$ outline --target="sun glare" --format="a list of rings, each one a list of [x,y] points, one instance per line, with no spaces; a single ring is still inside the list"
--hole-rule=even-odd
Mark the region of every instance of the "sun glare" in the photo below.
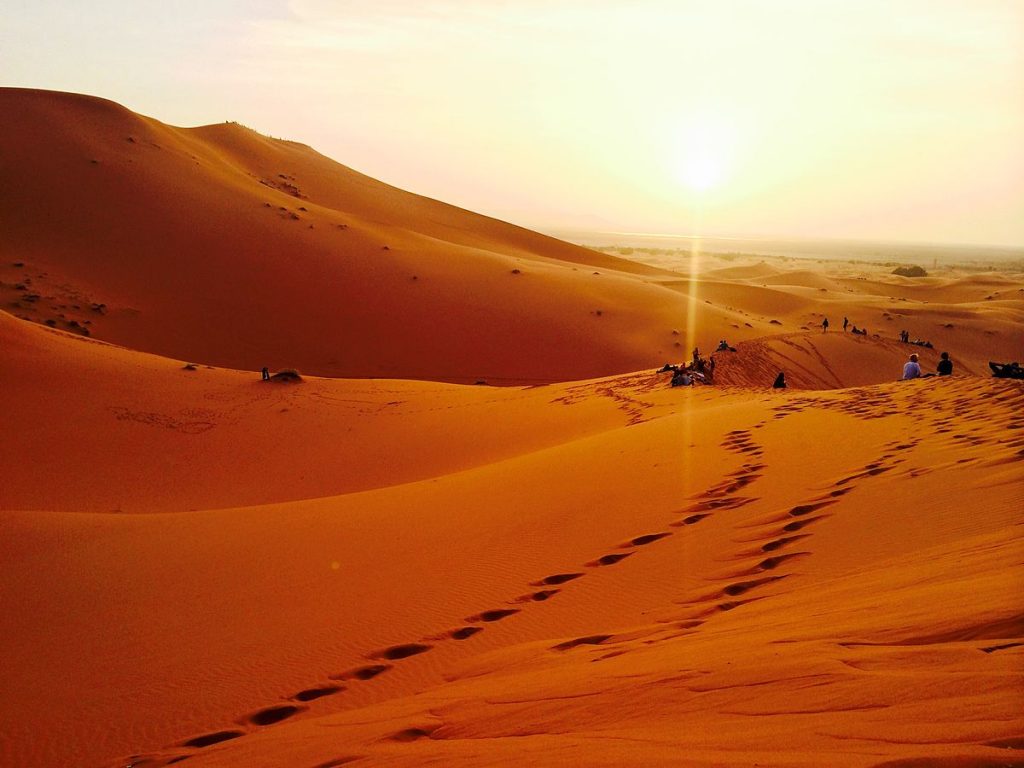
[[[676,180],[684,186],[695,192],[702,193],[722,185],[727,175],[729,155],[729,130],[720,122],[705,116],[691,121],[678,132],[674,149],[674,168]]]

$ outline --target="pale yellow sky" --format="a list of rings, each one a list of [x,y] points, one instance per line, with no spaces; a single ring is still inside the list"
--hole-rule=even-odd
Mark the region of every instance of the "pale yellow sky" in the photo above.
[[[0,67],[4,85],[72,90],[103,96],[170,123],[190,125],[234,119],[270,134],[302,141],[347,165],[407,189],[530,226],[630,231],[1024,244],[1024,3],[1014,0],[809,0],[688,2],[684,0],[482,0],[478,2],[387,0],[181,0],[173,4],[105,0],[22,3],[0,0]]]

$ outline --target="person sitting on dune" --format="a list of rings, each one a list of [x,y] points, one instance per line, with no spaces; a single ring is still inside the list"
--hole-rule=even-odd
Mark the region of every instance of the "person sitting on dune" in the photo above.
[[[953,370],[953,365],[948,352],[941,352],[941,359],[937,366],[937,372],[939,376],[948,376],[952,374]]]
[[[784,372],[779,372],[772,386],[776,389],[782,389],[788,387],[784,376]]]
[[[673,375],[670,385],[671,387],[686,386],[693,386],[693,380],[686,369],[681,369]]]
[[[908,362],[904,366],[902,380],[908,380],[921,377],[922,373],[918,360],[918,354],[911,354]]]
[[[723,351],[736,352],[736,348],[729,346],[726,340],[721,340],[718,347],[715,351]]]

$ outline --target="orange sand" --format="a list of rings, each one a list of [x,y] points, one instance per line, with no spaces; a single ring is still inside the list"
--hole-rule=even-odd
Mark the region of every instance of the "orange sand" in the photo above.
[[[5,403],[0,492],[0,766],[206,766],[332,768],[343,765],[985,766],[1024,765],[1024,536],[1024,385],[984,377],[987,358],[1021,359],[1022,276],[954,276],[913,281],[848,266],[849,275],[753,263],[730,267],[705,256],[695,276],[667,274],[565,244],[375,183],[298,146],[225,125],[184,131],[87,97],[0,90],[5,170],[24,193],[0,206],[6,249],[0,280],[0,391]],[[739,351],[720,354],[717,386],[675,390],[655,368],[725,336]],[[944,347],[958,364],[953,379],[894,382],[907,353],[919,350],[929,370]],[[263,383],[251,370],[264,364],[302,368],[301,384]],[[486,373],[496,381],[564,380],[540,386],[459,386]],[[894,342],[902,327],[941,346],[928,352]],[[855,338],[838,330],[844,313],[875,333]],[[776,393],[766,387],[781,367],[794,388]],[[277,204],[307,207],[297,220],[277,215]],[[824,313],[834,324],[828,335],[814,327]]]

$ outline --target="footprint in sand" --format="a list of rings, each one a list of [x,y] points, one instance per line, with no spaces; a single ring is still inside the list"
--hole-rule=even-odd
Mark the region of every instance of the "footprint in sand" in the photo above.
[[[670,532],[660,532],[658,533],[641,535],[630,540],[630,541],[620,545],[620,548],[628,548],[638,546],[644,546],[672,535]]]
[[[527,602],[541,602],[549,599],[560,592],[562,590],[556,589],[548,589],[526,594],[516,599],[516,602],[522,603]]]
[[[794,521],[787,524],[782,527],[782,531],[789,533],[797,531],[811,524],[826,518],[829,515],[823,515]]]
[[[679,527],[691,525],[695,524],[706,518],[711,516],[710,513],[703,513],[691,515],[684,519],[671,524],[672,526]]]
[[[391,669],[393,666],[386,664],[375,664],[357,668],[347,672],[336,675],[331,675],[329,679],[336,680],[356,680],[367,681]]]
[[[489,623],[498,621],[520,612],[520,609],[496,609],[482,612],[466,619],[467,622],[487,622]]]
[[[465,640],[484,630],[482,627],[474,626],[467,626],[452,631],[448,634],[452,639],[459,640]]]
[[[585,564],[588,567],[601,567],[613,565],[635,553],[631,552],[627,552],[625,553],[620,553],[608,554]]]
[[[797,517],[806,515],[823,507],[836,503],[835,500],[828,500],[819,502],[795,506],[789,511],[788,515]]]
[[[547,586],[564,584],[569,581],[574,580],[583,576],[583,573],[565,573],[561,574],[557,574],[546,577],[537,582],[533,582],[530,586]]]
[[[400,660],[429,651],[433,646],[421,643],[408,643],[390,647],[372,654],[370,658],[380,658],[390,660]]]
[[[280,722],[294,716],[307,708],[296,705],[274,705],[276,706],[267,707],[250,714],[244,718],[244,722],[252,725],[261,726],[269,726]]]
[[[292,699],[302,702],[307,702],[335,694],[340,692],[346,690],[343,686],[337,686],[330,685],[305,689],[295,694]]]
[[[584,645],[599,645],[604,643],[613,637],[613,635],[607,634],[601,634],[577,638],[552,646],[552,650],[565,651]]]
[[[784,562],[796,558],[809,555],[809,552],[799,552],[789,554],[781,555],[768,558],[760,562],[757,567],[757,570],[770,570],[774,569]]]
[[[762,545],[761,550],[765,552],[775,551],[794,542],[808,537],[811,534],[803,534],[801,535],[784,537],[770,541]]]
[[[744,594],[754,588],[786,578],[786,575],[780,575],[731,584],[722,589],[722,595],[727,596],[736,596]]]
[[[198,736],[182,742],[181,746],[197,748],[202,748],[240,737],[245,735],[244,731],[236,730],[222,730]]]

